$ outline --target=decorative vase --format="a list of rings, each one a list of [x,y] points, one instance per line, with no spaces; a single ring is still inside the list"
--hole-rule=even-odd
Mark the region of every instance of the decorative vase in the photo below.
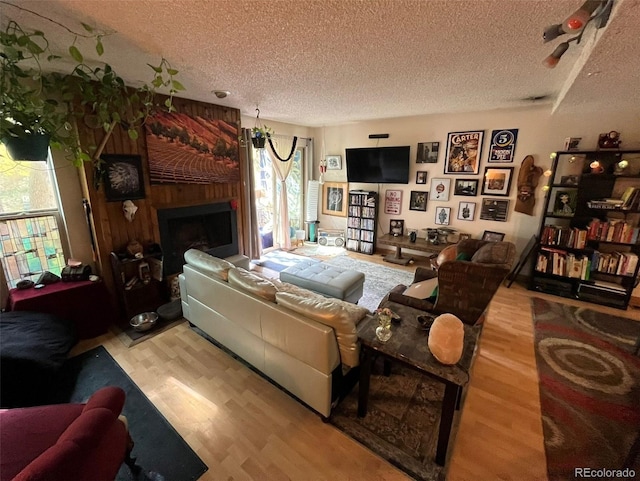
[[[378,314],[378,320],[379,324],[376,330],[376,336],[381,342],[385,342],[389,340],[392,334],[391,327],[391,317],[387,315],[382,314]]]
[[[9,154],[14,161],[47,161],[48,156],[50,136],[47,134],[39,134],[33,133],[23,137],[9,137],[2,140],[6,147]]]

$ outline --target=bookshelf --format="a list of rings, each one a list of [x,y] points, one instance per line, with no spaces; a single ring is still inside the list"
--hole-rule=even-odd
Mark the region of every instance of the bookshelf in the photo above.
[[[597,151],[561,151],[554,154],[538,237],[539,241],[531,267],[529,289],[618,308],[626,310],[639,273],[640,239],[640,151],[601,150]]]
[[[378,193],[371,191],[351,190],[349,194],[346,249],[366,254],[373,255],[375,251],[377,213],[378,205]]]

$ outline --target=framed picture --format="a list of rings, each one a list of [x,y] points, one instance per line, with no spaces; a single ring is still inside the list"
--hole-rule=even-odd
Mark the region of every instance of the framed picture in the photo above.
[[[472,237],[472,235],[468,233],[459,233],[458,236],[458,242],[463,241],[461,240],[471,239]]]
[[[342,165],[341,156],[339,155],[328,155],[327,154],[326,159],[327,170],[340,170],[342,169]]]
[[[410,210],[426,211],[427,201],[428,192],[420,191],[411,191],[410,206]]]
[[[465,196],[476,196],[477,194],[479,181],[476,179],[455,179],[454,195]]]
[[[463,202],[465,201],[459,203],[459,207],[458,212],[457,219],[467,221],[473,221],[475,216],[476,204],[475,202]]]
[[[508,163],[513,162],[516,143],[518,133],[518,129],[506,129],[502,130],[492,130],[490,149],[488,160],[489,163]]]
[[[493,242],[499,242],[504,240],[505,234],[503,233],[485,230],[482,237],[482,240]]]
[[[451,208],[447,207],[436,207],[435,224],[438,225],[449,225],[450,223]]]
[[[105,154],[100,157],[105,162],[102,168],[104,177],[105,195],[107,201],[120,201],[140,199],[145,198],[144,181],[143,177],[141,156],[137,155],[125,155]]]
[[[503,222],[507,222],[507,217],[509,205],[509,200],[493,199],[482,199],[480,219]]]
[[[437,163],[439,151],[439,142],[424,142],[418,143],[416,163]]]
[[[561,176],[560,183],[569,186],[577,186],[579,182],[579,176],[577,175],[569,175],[565,176]]]
[[[573,217],[576,207],[577,193],[577,189],[569,189],[565,190],[559,190],[555,191],[555,196],[553,214],[559,216]]]
[[[451,179],[439,178],[435,178],[431,180],[430,200],[441,201],[448,201],[450,192]]]
[[[473,175],[479,173],[479,167],[484,131],[466,131],[464,132],[453,132],[448,134],[447,149],[444,172],[446,174],[456,174]]]
[[[385,195],[385,210],[384,210],[386,214],[398,215],[401,213],[402,197],[403,190],[386,190]]]
[[[404,220],[400,219],[391,219],[390,222],[390,226],[389,233],[394,236],[403,236],[404,234]]]
[[[346,217],[347,215],[347,183],[325,182],[323,185],[323,199],[322,212],[323,214]]]
[[[418,171],[416,174],[416,184],[426,184],[428,172],[426,171]]]
[[[482,188],[482,195],[508,196],[512,179],[514,168],[512,167],[486,167],[485,170]]]

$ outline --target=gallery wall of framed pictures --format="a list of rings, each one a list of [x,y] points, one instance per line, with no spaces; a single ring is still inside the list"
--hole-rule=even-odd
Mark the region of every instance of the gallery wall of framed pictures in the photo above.
[[[478,221],[507,222],[511,206],[509,198],[513,194],[512,184],[516,182],[519,165],[514,165],[519,128],[493,129],[459,130],[448,132],[445,139],[428,139],[414,144],[415,154],[409,185],[403,189],[392,188],[385,190],[384,213],[389,216],[389,232],[407,231],[416,227],[423,229],[427,226],[448,226],[453,224],[454,230],[462,223]],[[426,213],[429,217],[422,221],[424,225],[411,225],[412,221],[397,218],[407,206],[410,211]],[[558,197],[555,207],[557,211],[568,212],[575,204],[570,187],[563,197]],[[340,156],[326,156],[333,169],[345,168]],[[341,215],[340,206],[328,205],[324,209],[331,215]],[[567,178],[567,185],[574,179]]]

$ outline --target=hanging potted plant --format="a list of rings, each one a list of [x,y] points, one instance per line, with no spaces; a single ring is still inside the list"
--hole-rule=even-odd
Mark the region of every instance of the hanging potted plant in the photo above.
[[[74,37],[64,57],[51,51],[47,37],[42,31],[26,29],[13,20],[9,20],[4,31],[0,31],[0,65],[2,69],[0,75],[0,140],[6,145],[13,160],[46,160],[49,146],[63,150],[76,166],[93,159],[99,163],[99,156],[109,135],[118,124],[125,128],[132,139],[138,138],[137,129],[155,108],[154,96],[158,88],[167,88],[169,95],[162,107],[172,111],[173,94],[185,89],[174,77],[179,73],[163,58],[158,66],[149,65],[153,71],[153,81],[136,89],[128,88],[121,77],[106,62],[97,67],[89,65],[76,44],[79,37],[93,39],[98,57],[104,53],[103,38],[108,33],[95,31],[90,25],[82,24],[86,33],[76,33],[65,27]],[[107,133],[101,147],[88,148],[80,145],[75,122],[80,120],[92,128],[103,128]],[[39,146],[40,152],[29,152],[29,147]],[[70,70],[63,68],[71,62],[73,66]],[[55,24],[61,25],[51,19],[45,18]]]
[[[272,130],[266,126],[261,126],[259,127],[257,126],[252,128],[251,140],[253,145],[255,149],[260,149],[264,148],[267,138],[272,134]]]

